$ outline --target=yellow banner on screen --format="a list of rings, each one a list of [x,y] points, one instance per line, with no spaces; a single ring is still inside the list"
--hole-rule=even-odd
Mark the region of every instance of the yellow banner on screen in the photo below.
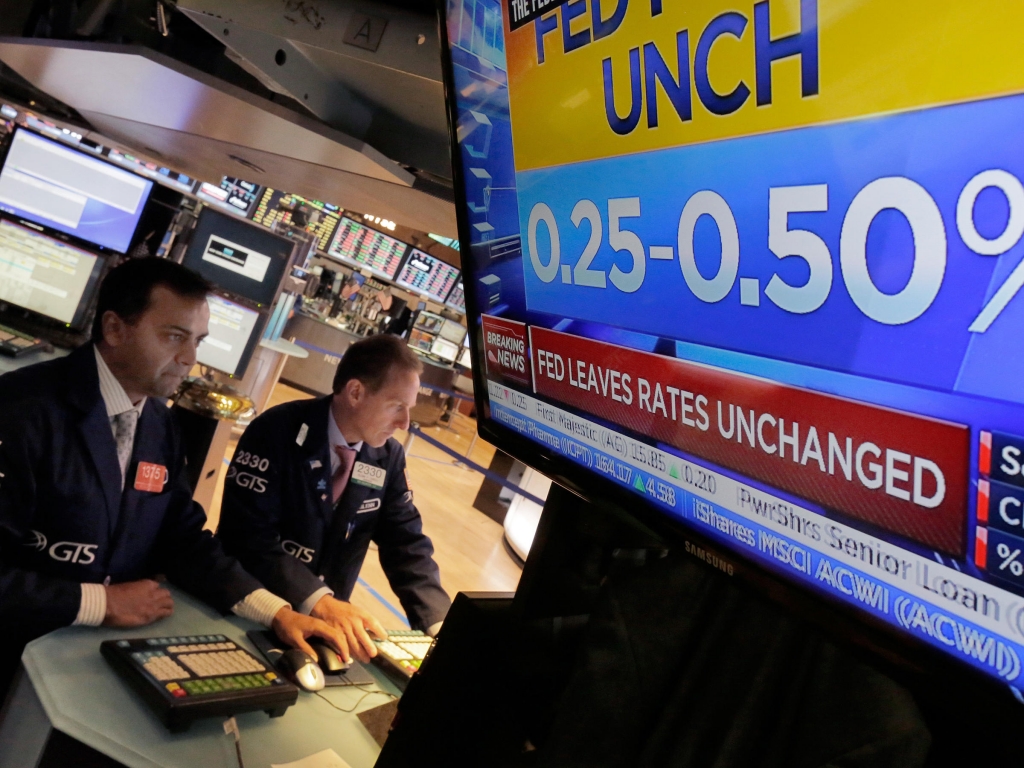
[[[1024,92],[1024,5],[994,0],[967,3],[942,0],[746,0],[732,4],[717,0],[574,0],[510,34],[506,12],[507,59],[516,167],[522,170],[941,105]]]

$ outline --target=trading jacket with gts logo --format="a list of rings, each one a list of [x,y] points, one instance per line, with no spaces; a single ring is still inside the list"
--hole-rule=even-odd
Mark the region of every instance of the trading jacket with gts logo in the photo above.
[[[122,582],[163,574],[185,590],[224,612],[261,585],[232,558],[225,555],[219,542],[202,527],[207,519],[202,508],[192,501],[178,435],[171,411],[160,400],[148,398],[140,416],[123,492],[115,442],[100,390],[93,347],[90,343],[62,359],[40,363],[0,376],[0,625],[6,633],[17,633],[20,643],[75,620],[81,603],[81,583]],[[168,468],[166,482],[159,491],[136,491],[135,481],[140,461]]]
[[[270,589],[297,606],[326,583],[340,600],[349,600],[371,540],[377,544],[382,566],[413,627],[424,629],[443,619],[451,602],[441,586],[431,542],[422,530],[422,521],[406,482],[404,450],[392,437],[381,449],[364,445],[357,455],[352,477],[336,506],[332,504],[328,430],[331,396],[276,405],[254,420],[244,432],[227,473],[218,535],[227,550]],[[357,472],[365,477],[358,483]]]

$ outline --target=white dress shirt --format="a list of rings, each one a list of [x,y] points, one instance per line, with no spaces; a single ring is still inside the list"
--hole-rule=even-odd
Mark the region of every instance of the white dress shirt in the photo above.
[[[145,398],[134,404],[103,358],[98,349],[94,346],[101,396],[105,405],[112,432],[116,436],[115,416],[130,410],[136,410],[140,416],[145,405]],[[237,615],[270,627],[274,617],[281,608],[291,604],[263,588],[251,593],[232,607],[232,611]],[[81,587],[82,593],[79,611],[73,625],[100,626],[105,618],[107,605],[105,584],[83,583]],[[126,477],[122,476],[122,492]]]

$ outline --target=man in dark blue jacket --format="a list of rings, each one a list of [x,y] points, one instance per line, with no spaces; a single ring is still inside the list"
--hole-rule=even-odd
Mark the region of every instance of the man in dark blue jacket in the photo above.
[[[67,624],[141,627],[173,612],[172,596],[153,577],[159,574],[213,606],[272,626],[283,640],[311,652],[305,638],[316,633],[338,646],[342,636],[337,630],[292,610],[286,601],[268,592],[204,529],[205,513],[191,498],[179,438],[166,402],[195,363],[196,349],[208,328],[207,284],[199,276],[170,261],[139,258],[111,271],[100,290],[93,342],[58,360],[33,365],[0,377],[0,700],[26,641]]]
[[[441,584],[431,542],[425,534],[406,479],[404,450],[392,436],[397,429],[406,429],[419,389],[420,361],[401,339],[381,334],[351,345],[340,363],[333,383],[334,396],[288,403],[272,408],[252,422],[241,438],[227,475],[218,536],[247,569],[298,608],[344,631],[349,653],[365,661],[377,653],[367,631],[382,637],[384,628],[368,613],[348,603],[371,540],[377,544],[381,564],[413,627],[435,633],[451,603]]]

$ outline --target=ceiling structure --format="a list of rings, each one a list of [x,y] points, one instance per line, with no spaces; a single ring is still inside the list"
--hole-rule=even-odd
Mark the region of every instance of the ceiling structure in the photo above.
[[[123,33],[127,21],[140,24],[138,13],[155,5],[130,2],[136,16],[115,25],[98,23],[108,2],[85,3],[70,25],[77,30],[73,40],[21,36],[0,38],[0,61],[36,89],[72,109],[87,125],[81,126],[136,153],[194,177],[211,180],[231,176],[381,216],[423,231],[457,238],[436,18],[422,8],[333,0],[180,0],[176,7],[156,0],[167,15],[152,35]],[[90,23],[118,42],[82,38]]]

